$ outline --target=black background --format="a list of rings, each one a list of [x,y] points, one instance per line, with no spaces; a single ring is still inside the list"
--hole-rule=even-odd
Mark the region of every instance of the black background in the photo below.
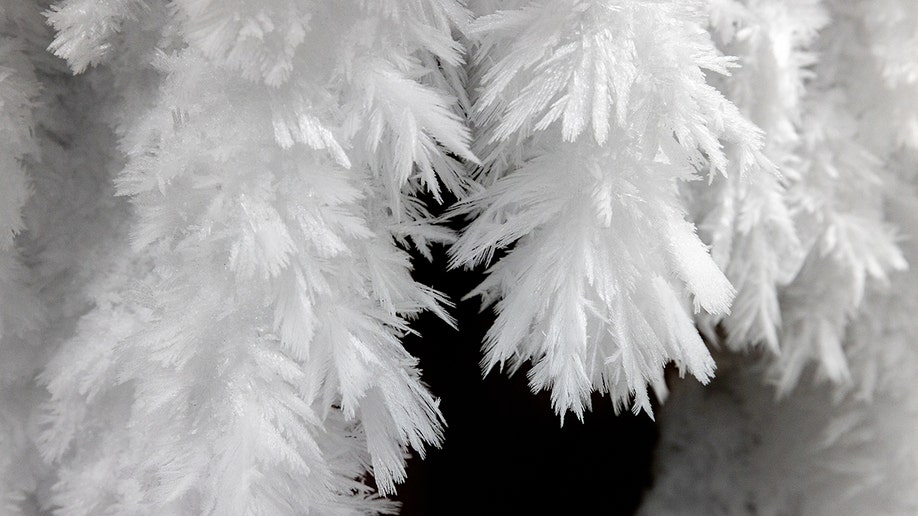
[[[447,424],[443,448],[427,450],[426,460],[415,457],[409,462],[407,483],[399,486],[397,498],[402,504],[402,515],[441,514],[544,513],[558,510],[571,514],[633,514],[645,490],[650,486],[652,455],[658,436],[657,428],[646,414],[635,416],[628,412],[615,416],[610,399],[594,395],[592,412],[587,414],[583,423],[569,413],[563,424],[553,411],[547,391],[534,395],[528,387],[525,366],[512,378],[496,371],[483,378],[480,366],[482,337],[494,318],[491,309],[479,314],[479,299],[459,303],[451,312],[458,319],[458,332],[428,313],[412,324],[422,337],[410,336],[404,340],[407,350],[420,359],[423,380],[438,398]],[[482,271],[447,270],[445,249],[437,249],[433,264],[415,256],[415,278],[447,294],[450,299],[459,300],[485,277]]]

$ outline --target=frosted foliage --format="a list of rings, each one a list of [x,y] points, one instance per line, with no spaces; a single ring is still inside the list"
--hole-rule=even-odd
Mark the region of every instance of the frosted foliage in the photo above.
[[[694,188],[696,203],[692,210],[699,215],[701,235],[712,244],[712,255],[738,290],[730,315],[721,320],[727,336],[726,343],[730,348],[741,348],[751,344],[764,344],[773,351],[778,352],[781,320],[777,291],[796,273],[802,249],[785,192],[787,187],[797,181],[801,173],[796,153],[801,137],[799,128],[807,67],[816,60],[810,48],[817,32],[828,20],[817,2],[750,1],[746,2],[723,1],[712,3],[710,23],[712,34],[726,53],[739,56],[739,67],[729,78],[718,81],[727,96],[766,133],[764,153],[781,169],[781,175],[761,174],[747,178],[735,173],[716,180],[710,187]]]
[[[763,342],[777,357],[771,375],[783,394],[791,390],[806,366],[815,360],[820,375],[839,383],[851,380],[842,344],[849,319],[858,311],[869,281],[885,282],[890,271],[901,270],[907,265],[897,245],[897,229],[885,220],[884,201],[891,180],[883,168],[880,148],[871,148],[857,121],[863,114],[851,102],[864,88],[841,84],[856,73],[847,66],[858,31],[850,20],[818,2],[714,2],[710,27],[727,52],[740,55],[742,68],[719,85],[766,132],[765,153],[782,169],[782,181],[758,178],[755,189],[732,175],[713,188],[693,190],[703,237],[712,243],[712,254],[739,290],[730,316],[722,321],[728,347],[737,348]]]
[[[36,130],[35,107],[40,88],[30,56],[32,33],[42,20],[14,8],[0,11],[0,487],[0,512],[16,511],[36,488],[40,473],[40,464],[30,437],[31,428],[29,417],[37,398],[30,379],[40,364],[40,353],[35,344],[36,333],[41,323],[43,309],[30,284],[24,256],[18,244],[19,237],[26,228],[22,211],[31,193],[31,165],[40,159],[38,146],[33,136]]]
[[[918,137],[918,11],[913,0],[265,0],[20,0],[0,3],[0,514],[354,514],[398,512],[390,496],[406,478],[406,459],[442,442],[445,421],[413,358],[401,344],[415,317],[429,311],[452,326],[451,300],[412,278],[412,252],[432,260],[435,246],[448,246],[451,267],[486,268],[485,280],[469,293],[497,315],[483,342],[483,370],[526,371],[532,391],[549,390],[554,411],[583,419],[595,392],[610,395],[616,411],[652,412],[678,374],[711,386],[675,382],[675,394],[664,409],[659,474],[643,510],[648,514],[916,513],[918,398],[907,389],[918,369],[914,347],[916,298]],[[441,218],[428,203],[452,204]]]
[[[918,406],[910,388],[918,363],[915,349],[916,271],[906,265],[918,259],[913,234],[918,225],[914,179],[918,168],[913,139],[914,105],[902,95],[914,95],[918,80],[909,70],[915,65],[914,51],[905,57],[918,35],[917,12],[911,2],[846,2],[838,0],[821,7],[830,18],[810,47],[818,54],[802,96],[801,113],[794,126],[800,140],[793,150],[798,176],[789,176],[786,198],[804,253],[795,276],[779,293],[782,318],[779,356],[720,360],[719,379],[704,393],[687,384],[678,386],[661,418],[663,432],[656,484],[644,503],[643,514],[913,514],[918,508],[913,486],[918,482],[918,455],[913,430],[918,422]],[[762,376],[774,383],[781,398],[776,401],[774,389],[761,383]]]
[[[870,131],[858,123],[860,108],[853,98],[865,85],[839,84],[838,78],[848,78],[847,49],[855,42],[850,21],[843,18],[823,33],[819,45],[824,55],[835,59],[823,59],[816,65],[807,112],[800,125],[804,137],[800,149],[801,178],[788,193],[798,220],[797,224],[807,255],[797,276],[787,289],[782,307],[786,315],[784,337],[786,349],[773,371],[783,392],[789,390],[808,361],[821,356],[820,373],[835,381],[847,381],[849,375],[842,344],[847,322],[860,306],[868,279],[885,282],[890,271],[905,269],[906,262],[897,245],[896,229],[886,221],[884,202],[894,182],[883,167],[885,149],[872,147],[867,141]]]
[[[142,0],[67,0],[51,6],[47,21],[56,29],[56,37],[49,47],[55,54],[67,60],[75,72],[83,72],[90,66],[104,62],[119,50],[119,40],[124,39],[123,33],[136,30],[136,25],[140,18],[149,16],[152,7]]]
[[[713,374],[713,363],[692,322],[693,311],[725,316],[735,292],[698,237],[678,187],[705,172],[712,178],[733,168],[736,176],[774,174],[773,166],[763,154],[761,133],[705,79],[705,72],[725,74],[733,61],[719,54],[705,31],[700,4],[668,2],[560,2],[517,3],[476,19],[469,31],[478,48],[472,75],[480,84],[472,121],[480,128],[481,181],[491,187],[466,201],[461,210],[478,215],[453,249],[456,264],[490,262],[496,250],[516,245],[492,267],[489,279],[478,289],[488,303],[500,298],[498,320],[487,336],[485,368],[509,361],[514,369],[529,359],[535,364],[529,379],[534,390],[550,388],[557,412],[571,411],[581,418],[593,390],[610,392],[617,406],[651,411],[647,385],[656,386],[662,396],[662,367],[671,360],[704,383]]]
[[[25,229],[21,211],[29,195],[30,184],[27,164],[38,159],[38,149],[31,135],[35,129],[33,118],[33,104],[39,88],[32,66],[25,52],[26,43],[21,38],[1,37],[0,42],[0,286],[0,338],[14,339],[23,336],[28,329],[34,329],[35,306],[30,306],[28,299],[31,295],[26,285],[27,278],[15,240],[16,235]],[[16,367],[11,367],[8,372],[4,366],[3,379],[14,373]]]
[[[423,188],[461,193],[466,186],[457,156],[471,158],[468,133],[457,110],[463,49],[450,32],[468,17],[459,4],[418,2],[410,19],[395,5],[358,2],[176,2],[167,11],[156,2],[104,2],[96,8],[73,0],[52,6],[45,14],[58,35],[49,46],[96,90],[97,118],[118,136],[117,155],[104,170],[113,172],[114,194],[131,200],[131,219],[114,230],[114,241],[100,242],[108,250],[82,294],[89,303],[37,378],[50,395],[38,414],[37,447],[55,475],[41,503],[62,513],[275,514],[393,512],[397,506],[385,499],[405,477],[406,452],[440,444],[442,420],[437,401],[420,381],[414,360],[399,344],[411,317],[428,309],[447,319],[441,294],[412,280],[410,258],[394,241],[421,247],[452,238],[447,230],[436,227],[415,194]]]

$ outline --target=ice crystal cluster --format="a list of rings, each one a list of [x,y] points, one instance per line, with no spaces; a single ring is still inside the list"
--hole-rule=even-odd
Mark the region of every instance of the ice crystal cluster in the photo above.
[[[652,399],[666,399],[668,369],[701,382],[678,382],[662,411],[658,478],[643,507],[645,514],[918,513],[918,347],[918,183],[918,3],[906,0],[4,0],[0,2],[0,512],[17,514],[354,514],[398,512],[388,497],[405,478],[405,459],[442,443],[444,418],[402,341],[417,314],[429,311],[451,323],[451,300],[412,278],[412,256],[431,258],[431,246],[448,246],[452,267],[487,267],[486,281],[469,292],[498,314],[483,343],[483,369],[526,370],[533,390],[549,390],[556,413],[582,418],[595,391],[611,397],[616,408],[652,413]],[[432,215],[431,202],[444,205],[446,217]]]

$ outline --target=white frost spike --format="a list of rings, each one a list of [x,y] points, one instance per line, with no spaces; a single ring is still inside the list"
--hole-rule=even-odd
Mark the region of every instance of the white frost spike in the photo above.
[[[735,293],[733,287],[712,259],[706,247],[696,235],[694,226],[690,222],[671,222],[668,238],[670,245],[669,252],[676,272],[694,295],[695,312],[702,308],[712,315],[725,315],[729,313],[731,302]]]

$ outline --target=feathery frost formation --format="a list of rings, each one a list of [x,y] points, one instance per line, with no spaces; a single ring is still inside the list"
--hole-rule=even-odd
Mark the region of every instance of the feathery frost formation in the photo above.
[[[0,3],[0,512],[34,514],[359,514],[397,511],[388,497],[405,478],[405,458],[442,442],[443,416],[401,341],[415,316],[427,310],[450,322],[450,300],[412,278],[410,248],[430,259],[432,245],[450,245],[452,267],[489,267],[485,281],[470,293],[498,312],[484,343],[483,369],[527,369],[532,390],[549,389],[555,412],[583,417],[594,392],[607,393],[618,409],[651,412],[652,396],[665,397],[667,363],[707,384],[714,376],[713,347],[722,373],[708,392],[680,383],[664,414],[660,475],[644,509],[649,514],[690,511],[769,514],[859,512],[916,513],[918,399],[907,387],[918,372],[916,250],[918,139],[918,10],[912,0],[170,0],[18,0]],[[458,200],[450,214],[468,218],[458,237],[427,210],[428,200]]]
[[[0,487],[0,512],[14,507],[34,489],[37,481],[34,456],[35,452],[30,437],[29,413],[36,397],[31,378],[40,366],[39,350],[34,341],[43,311],[31,285],[22,250],[17,244],[17,237],[25,228],[22,211],[32,191],[30,165],[40,159],[38,146],[33,137],[36,128],[34,116],[35,106],[40,87],[34,66],[29,54],[32,42],[30,36],[35,27],[27,12],[5,6],[0,11]]]
[[[57,349],[37,378],[49,393],[37,417],[39,449],[51,472],[39,503],[65,514],[132,513],[282,514],[391,512],[395,506],[375,493],[390,494],[403,479],[406,451],[440,444],[442,423],[436,400],[420,382],[414,359],[400,346],[410,318],[427,309],[447,319],[445,298],[411,279],[409,256],[395,242],[422,248],[451,239],[449,231],[434,226],[417,193],[447,189],[458,196],[467,185],[458,158],[472,159],[468,131],[456,110],[461,87],[463,50],[451,31],[467,24],[467,13],[458,3],[417,0],[407,12],[403,2],[173,2],[66,0],[44,12],[57,37],[40,43],[66,60],[89,95],[95,132],[117,141],[118,158],[81,163],[109,181],[108,194],[131,199],[131,220],[110,232],[121,237],[102,243],[108,254],[86,273],[94,280],[80,292],[88,304],[72,322],[71,336],[44,344]],[[19,141],[30,144],[30,98],[37,90],[15,40],[10,40],[6,94],[20,95],[3,104]],[[20,229],[15,215],[28,192],[22,166],[31,148],[15,142],[2,156],[11,163],[2,177],[22,186],[4,192],[10,227],[2,251],[11,264],[2,281],[17,281],[12,232]],[[10,340],[27,323],[10,310]],[[42,4],[28,6],[41,25]],[[3,435],[22,439],[14,428]]]
[[[731,2],[722,4],[722,12],[741,13],[745,20],[736,34],[771,34],[767,56],[787,56],[789,47],[798,57],[784,63],[810,62],[801,103],[783,108],[798,141],[793,151],[786,197],[805,255],[796,276],[780,289],[781,326],[778,357],[719,358],[721,373],[705,393],[689,385],[679,385],[661,417],[662,433],[657,479],[643,506],[643,514],[824,514],[855,513],[914,514],[918,509],[913,487],[918,481],[918,443],[912,430],[918,425],[918,398],[910,387],[918,370],[918,350],[915,346],[918,272],[905,264],[918,262],[914,233],[918,227],[915,173],[918,168],[918,144],[913,135],[918,119],[912,100],[918,93],[916,46],[918,39],[918,10],[907,0],[878,3],[834,1],[810,5],[798,2]],[[799,70],[789,69],[761,77],[748,105],[776,107],[769,96],[770,86],[800,76]],[[791,48],[778,20],[796,19],[797,32]],[[760,380],[770,378],[783,398],[775,401],[774,392]],[[758,53],[745,55],[744,68],[754,68]],[[780,142],[780,134],[770,130],[768,141]],[[803,375],[814,362],[816,375]]]
[[[483,162],[478,179],[488,188],[467,200],[461,209],[476,215],[453,250],[456,264],[491,262],[497,250],[514,246],[492,265],[488,279],[475,291],[496,304],[500,315],[486,338],[486,369],[507,363],[514,369],[531,360],[530,382],[534,390],[550,388],[555,410],[583,416],[593,390],[609,392],[618,408],[634,402],[634,410],[651,411],[648,384],[664,394],[663,367],[671,360],[704,383],[713,376],[714,364],[692,321],[693,311],[725,316],[735,292],[697,235],[680,190],[686,182],[728,174],[744,177],[776,174],[763,152],[761,133],[706,80],[706,73],[726,74],[733,61],[717,52],[704,28],[704,14],[700,4],[681,2],[564,2],[502,2],[498,10],[477,18],[468,31],[477,48],[472,77],[479,85],[472,118]]]

